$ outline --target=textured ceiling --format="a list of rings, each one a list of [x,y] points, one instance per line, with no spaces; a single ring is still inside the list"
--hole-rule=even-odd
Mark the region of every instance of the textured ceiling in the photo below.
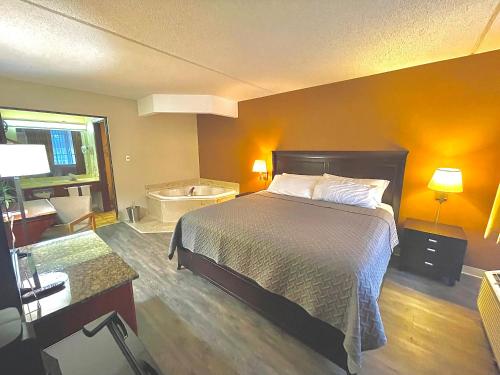
[[[0,5],[0,75],[25,80],[131,98],[138,98],[154,93],[191,94],[210,94],[241,100],[379,73],[500,48],[499,0],[364,0],[356,1],[334,0],[239,0],[179,0],[175,1],[155,0],[1,0]]]

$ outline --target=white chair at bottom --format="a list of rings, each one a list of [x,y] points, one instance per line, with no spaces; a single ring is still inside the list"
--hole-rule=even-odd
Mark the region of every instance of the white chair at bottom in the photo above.
[[[66,197],[54,197],[50,199],[50,201],[56,210],[59,223],[47,229],[42,236],[42,240],[46,240],[64,236],[71,234],[88,230],[96,230],[95,216],[91,204],[91,196],[68,196]]]

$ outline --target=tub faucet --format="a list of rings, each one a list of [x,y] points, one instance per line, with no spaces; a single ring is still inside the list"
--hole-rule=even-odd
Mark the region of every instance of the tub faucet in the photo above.
[[[194,192],[195,188],[194,186],[190,188],[188,192],[187,196],[192,196]]]

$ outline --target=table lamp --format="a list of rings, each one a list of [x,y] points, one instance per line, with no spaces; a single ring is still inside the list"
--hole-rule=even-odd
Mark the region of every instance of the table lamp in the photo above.
[[[434,224],[438,223],[441,206],[448,198],[448,193],[456,193],[463,192],[462,178],[462,174],[459,169],[451,168],[438,168],[434,173],[429,183],[428,184],[428,188],[435,191],[435,198],[439,203],[436,213]]]
[[[50,169],[45,146],[41,145],[11,144],[0,144],[0,178],[14,177],[14,181],[16,190],[17,200],[21,217],[21,225],[25,236],[29,243],[28,232],[26,226],[26,214],[24,206],[24,201],[22,189],[20,183],[20,177],[48,173]],[[19,267],[17,261],[17,251],[15,250],[11,254],[18,282],[20,283]],[[13,248],[15,249],[15,240],[13,235]],[[2,223],[3,221],[3,213],[2,216]]]
[[[265,160],[255,160],[253,166],[252,170],[253,172],[260,173],[259,178],[260,180],[264,181],[264,182],[268,180],[268,174],[266,162]]]
[[[484,238],[487,239],[491,235],[496,235],[497,237],[496,243],[499,244],[500,242],[500,185],[499,183],[497,190],[489,218],[484,235]]]
[[[26,230],[26,215],[24,207],[24,200],[19,177],[49,173],[50,169],[45,146],[41,145],[11,144],[0,144],[0,178],[14,177],[17,199],[21,216],[22,225],[25,236],[29,236]]]

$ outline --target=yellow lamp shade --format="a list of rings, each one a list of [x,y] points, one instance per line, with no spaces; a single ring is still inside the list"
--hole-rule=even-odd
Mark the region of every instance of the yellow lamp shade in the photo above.
[[[253,166],[252,171],[254,172],[263,173],[267,173],[267,166],[265,160],[255,160]]]
[[[459,169],[449,168],[438,168],[434,173],[428,185],[429,189],[440,192],[453,193],[463,192],[462,178],[462,174]]]

